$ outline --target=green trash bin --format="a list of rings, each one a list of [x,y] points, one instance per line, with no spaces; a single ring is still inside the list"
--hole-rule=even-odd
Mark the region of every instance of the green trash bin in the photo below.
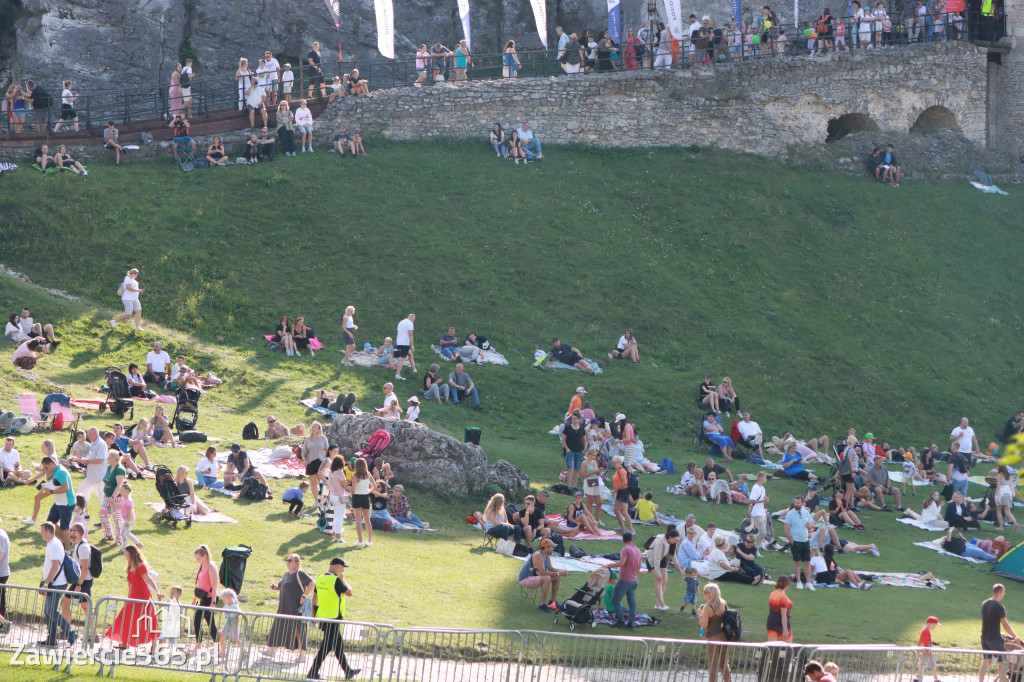
[[[481,437],[482,429],[479,427],[465,427],[465,435],[464,442],[474,444],[479,446]]]

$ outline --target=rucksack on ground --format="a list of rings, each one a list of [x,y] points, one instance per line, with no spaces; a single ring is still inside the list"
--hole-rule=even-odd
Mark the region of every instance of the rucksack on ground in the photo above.
[[[740,614],[737,610],[727,608],[722,618],[722,628],[728,641],[740,641],[742,636],[742,626]]]
[[[250,422],[243,427],[241,438],[244,440],[254,440],[259,439],[259,431],[257,426],[254,422]]]
[[[268,494],[269,490],[267,486],[261,483],[255,477],[245,479],[239,492],[239,497],[254,501],[262,501],[268,499]]]

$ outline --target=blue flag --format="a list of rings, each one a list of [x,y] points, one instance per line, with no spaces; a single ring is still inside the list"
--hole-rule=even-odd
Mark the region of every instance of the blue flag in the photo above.
[[[733,17],[737,31],[742,31],[742,21],[741,0],[732,0],[732,7]]]
[[[620,4],[620,0],[607,0],[608,26],[608,33],[611,40],[617,44],[621,43],[621,27]]]

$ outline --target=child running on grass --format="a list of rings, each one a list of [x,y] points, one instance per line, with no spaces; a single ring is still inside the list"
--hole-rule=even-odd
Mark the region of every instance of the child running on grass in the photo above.
[[[141,548],[143,545],[131,531],[136,518],[134,510],[134,502],[131,497],[132,488],[129,483],[124,483],[121,487],[122,492],[120,498],[120,504],[122,520],[120,531],[120,535],[117,540],[117,544],[123,549],[128,544],[129,540],[137,546]]]

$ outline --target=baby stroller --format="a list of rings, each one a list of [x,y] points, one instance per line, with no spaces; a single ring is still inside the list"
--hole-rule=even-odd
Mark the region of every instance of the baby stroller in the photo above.
[[[184,529],[188,529],[191,525],[191,502],[188,495],[179,491],[173,475],[169,468],[162,464],[156,464],[155,469],[155,486],[166,507],[159,515],[157,521],[168,521],[172,528],[176,528],[179,521],[185,521]]]
[[[108,392],[104,404],[100,407],[108,409],[116,416],[120,417],[128,413],[128,420],[133,419],[134,411],[134,403],[126,377],[119,367],[110,366],[105,370],[106,382]]]
[[[371,460],[379,455],[390,446],[392,438],[391,434],[383,429],[378,429],[365,441],[361,443],[360,448],[354,456],[367,458]]]
[[[171,422],[173,426],[178,432],[195,430],[198,419],[198,403],[202,393],[194,387],[182,386],[177,390],[176,395],[177,404]]]
[[[318,531],[331,534],[332,530],[334,511],[333,506],[330,501],[330,497],[327,485],[321,482],[319,491],[316,498],[318,512],[315,527]]]
[[[558,623],[559,616],[564,616],[569,622],[570,630],[574,630],[577,624],[584,625],[589,623],[592,628],[596,628],[596,623],[593,616],[593,608],[603,598],[610,574],[608,568],[598,568],[589,574],[586,584],[577,590],[572,597],[561,604],[554,616],[554,623]]]

